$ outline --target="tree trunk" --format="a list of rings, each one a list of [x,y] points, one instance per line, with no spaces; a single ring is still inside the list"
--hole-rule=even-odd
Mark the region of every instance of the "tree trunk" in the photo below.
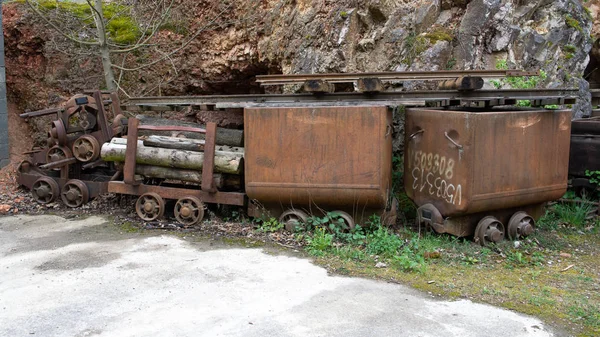
[[[202,171],[204,158],[204,153],[181,150],[167,149],[151,147],[145,147],[142,141],[138,141],[136,160],[136,164],[176,168]],[[240,175],[243,168],[243,154],[232,152],[215,151],[214,168],[215,172]],[[113,138],[110,143],[106,143],[102,146],[101,153],[101,158],[107,162],[124,162],[127,148],[126,143],[126,139],[120,138]]]
[[[204,147],[205,141],[203,140],[183,138],[162,136],[149,136],[145,139],[143,141],[144,146],[153,147],[157,147],[171,149],[176,149],[192,151],[199,152],[204,152]],[[234,152],[239,153],[243,155],[244,151],[244,148],[238,147],[233,147],[225,145],[216,145],[215,150],[217,151],[230,152]]]
[[[243,147],[244,139],[243,130],[238,130],[222,128],[217,128],[216,141],[216,145],[226,145],[236,147]],[[140,125],[169,126],[187,126],[199,128],[205,128],[205,126],[197,123],[186,122],[146,116],[142,115],[135,116],[140,120]],[[180,132],[166,131],[144,130],[139,130],[138,135],[141,136],[153,136],[151,135],[167,136],[171,137],[175,134],[183,136],[190,139],[205,139],[205,134],[194,132]]]
[[[102,1],[100,0],[95,0],[94,4],[94,8],[91,8],[97,30],[100,53],[106,85],[106,89],[112,91],[116,91],[117,87],[110,57],[110,50],[107,41],[107,37],[103,14]]]
[[[178,180],[202,184],[202,173],[198,171],[178,169],[144,165],[136,165],[136,174],[144,176],[148,178],[156,178]],[[213,175],[216,189],[233,189],[237,190],[241,189],[241,177],[238,175],[230,175],[218,173]]]

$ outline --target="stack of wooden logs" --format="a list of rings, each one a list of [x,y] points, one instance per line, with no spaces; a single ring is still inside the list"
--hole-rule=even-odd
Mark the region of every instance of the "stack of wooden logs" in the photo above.
[[[154,178],[187,182],[201,184],[204,155],[205,134],[193,132],[182,132],[143,130],[139,130],[138,146],[136,157],[136,174],[148,178]],[[217,189],[241,189],[241,176],[243,172],[243,160],[244,156],[243,139],[243,130],[217,128],[214,164],[214,179]],[[103,145],[101,151],[101,159],[108,162],[124,163],[127,146],[127,138],[113,138],[110,142]],[[141,125],[170,126],[190,126],[198,128],[204,127],[198,124],[150,117],[138,116]]]

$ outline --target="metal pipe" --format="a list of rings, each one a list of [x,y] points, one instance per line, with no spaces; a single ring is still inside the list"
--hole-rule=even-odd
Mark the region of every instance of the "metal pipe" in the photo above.
[[[57,168],[76,163],[77,159],[73,157],[69,158],[67,158],[54,162],[53,162],[43,165],[40,166],[41,169],[52,169]]]
[[[53,114],[55,114],[59,112],[64,111],[64,108],[52,108],[48,109],[45,109],[37,111],[29,112],[24,113],[19,115],[21,118],[25,118],[43,116]]]

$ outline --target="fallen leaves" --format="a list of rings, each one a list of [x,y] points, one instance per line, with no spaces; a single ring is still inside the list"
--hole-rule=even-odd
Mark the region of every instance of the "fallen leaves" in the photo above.
[[[8,213],[12,207],[11,205],[5,204],[1,204],[0,207],[0,214],[4,215]]]

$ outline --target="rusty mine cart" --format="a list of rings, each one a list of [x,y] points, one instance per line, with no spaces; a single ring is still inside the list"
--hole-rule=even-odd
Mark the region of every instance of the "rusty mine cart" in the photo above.
[[[406,122],[405,187],[408,195],[419,207],[417,213],[417,224],[429,226],[439,233],[448,233],[458,236],[473,236],[475,241],[483,245],[490,242],[499,242],[507,235],[513,241],[532,233],[537,219],[543,215],[545,202],[559,199],[567,190],[568,178],[569,142],[571,126],[571,112],[554,110],[473,112],[467,111],[408,109]]]

